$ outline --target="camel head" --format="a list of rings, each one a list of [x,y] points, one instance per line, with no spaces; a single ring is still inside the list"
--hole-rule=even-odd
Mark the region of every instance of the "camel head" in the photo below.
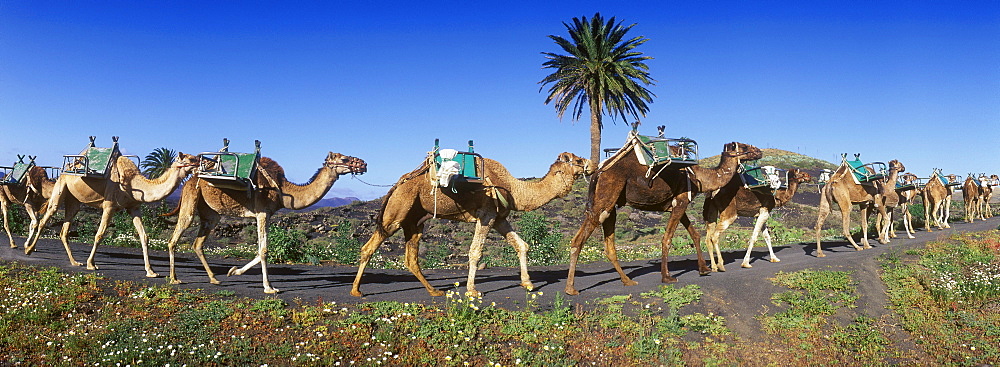
[[[895,170],[897,172],[905,172],[905,167],[902,163],[897,160],[891,160],[889,163],[889,170],[891,171]]]
[[[572,166],[574,178],[583,175],[589,175],[593,173],[592,163],[591,160],[582,158],[571,153],[565,152],[559,155],[557,162],[568,164]]]
[[[171,166],[180,169],[183,174],[186,175],[190,174],[199,166],[200,160],[198,156],[194,155],[186,154],[182,152],[178,152],[177,156]]]
[[[740,160],[756,160],[762,158],[762,151],[758,148],[752,145],[736,142],[732,142],[725,145],[722,156],[736,158]]]
[[[906,173],[902,175],[901,174],[900,179],[901,181],[908,184],[914,182],[917,178],[916,174],[910,173]]]
[[[790,172],[791,174],[791,180],[800,183],[804,183],[808,182],[812,180],[812,176],[808,173],[802,170],[798,169],[794,169]]]
[[[358,174],[364,174],[367,170],[367,166],[366,162],[358,158],[344,155],[337,153],[329,152],[324,164],[324,167],[334,170],[338,175],[347,173]]]

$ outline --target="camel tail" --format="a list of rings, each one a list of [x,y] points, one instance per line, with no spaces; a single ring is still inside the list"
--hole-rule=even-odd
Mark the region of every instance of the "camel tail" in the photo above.
[[[165,217],[176,216],[179,212],[180,208],[180,204],[178,202],[178,205],[171,211],[167,213],[160,214],[159,216],[161,217]]]

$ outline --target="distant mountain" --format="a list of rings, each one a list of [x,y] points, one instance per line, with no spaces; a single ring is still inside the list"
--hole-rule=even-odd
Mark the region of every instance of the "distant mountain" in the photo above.
[[[759,160],[759,164],[775,166],[782,169],[800,168],[810,172],[811,174],[823,169],[837,170],[838,165],[827,161],[784,150],[776,149],[766,148],[762,150],[763,154],[763,158]],[[718,165],[720,158],[719,154],[707,158],[703,158],[700,162],[700,165],[708,167],[714,167]]]
[[[362,200],[355,197],[347,197],[345,198],[335,197],[333,198],[326,198],[321,200],[305,210],[310,210],[322,207],[337,207],[346,205]]]

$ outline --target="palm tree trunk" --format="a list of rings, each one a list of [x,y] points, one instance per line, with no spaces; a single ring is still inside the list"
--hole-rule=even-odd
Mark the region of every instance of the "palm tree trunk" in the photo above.
[[[591,95],[590,100],[591,124],[590,123],[591,145],[591,151],[590,158],[594,167],[597,167],[601,160],[601,142],[602,134],[601,111],[600,102],[598,98]]]

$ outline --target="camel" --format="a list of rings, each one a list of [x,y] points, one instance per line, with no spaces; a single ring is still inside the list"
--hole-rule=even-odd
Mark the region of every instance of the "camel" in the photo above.
[[[252,179],[254,189],[241,189],[213,185],[199,173],[194,174],[183,186],[181,200],[174,212],[165,215],[178,214],[177,223],[168,245],[170,269],[168,280],[172,285],[181,283],[175,272],[175,248],[183,233],[191,224],[196,211],[200,219],[200,228],[193,244],[194,251],[199,258],[212,284],[220,284],[207,262],[202,249],[205,241],[218,224],[222,215],[234,217],[256,218],[258,241],[258,256],[241,268],[232,267],[227,275],[241,275],[257,264],[261,265],[264,293],[272,294],[280,292],[271,286],[268,277],[266,257],[268,244],[267,227],[268,221],[277,210],[285,208],[295,210],[303,209],[314,204],[325,196],[340,175],[349,173],[360,174],[367,171],[366,163],[358,158],[329,152],[323,165],[306,184],[300,185],[287,181],[282,167],[269,157],[260,157],[257,163],[258,167]]]
[[[876,181],[879,194],[876,196],[874,205],[877,210],[875,223],[878,231],[878,237],[881,243],[886,244],[891,242],[891,238],[896,237],[892,230],[893,213],[896,207],[900,206],[902,199],[901,192],[897,190],[897,184],[899,177],[898,173],[902,172],[906,169],[897,161],[900,169],[893,176],[891,175],[885,179]],[[891,160],[890,167],[893,165]]]
[[[993,211],[989,203],[992,198],[993,192],[993,186],[997,185],[1000,180],[1000,176],[995,174],[988,177],[988,179],[984,174],[980,176],[980,182],[982,182],[980,200],[982,215],[986,218],[990,218],[994,216]]]
[[[111,157],[112,161],[109,174],[104,178],[92,178],[63,174],[55,182],[46,212],[36,229],[29,237],[24,254],[30,254],[36,246],[41,231],[60,205],[64,207],[64,217],[60,237],[72,265],[80,266],[71,253],[68,242],[68,235],[73,219],[79,210],[81,204],[102,209],[102,214],[87,262],[87,270],[97,270],[94,260],[97,248],[106,233],[113,214],[124,209],[130,214],[143,251],[144,263],[147,277],[158,277],[157,273],[153,272],[150,264],[148,252],[148,238],[141,219],[141,205],[162,200],[173,192],[180,184],[198,165],[199,157],[179,152],[169,169],[159,177],[152,179],[143,176],[131,158],[116,154]]]
[[[910,212],[909,205],[913,204],[918,196],[920,196],[924,186],[917,183],[918,177],[911,173],[907,173],[900,176],[900,180],[903,186],[913,186],[913,188],[902,190],[896,190],[898,205],[901,211],[904,229],[907,233],[907,237],[911,239],[916,238],[913,235],[915,232],[912,225],[912,215]],[[893,211],[887,208],[889,228],[888,236],[892,238],[896,237]]]
[[[950,209],[953,193],[952,182],[957,182],[957,176],[953,174],[947,175],[942,175],[939,169],[935,169],[921,193],[925,208],[925,230],[931,232],[931,226],[932,222],[936,224],[939,229],[951,228],[948,222],[950,215]]]
[[[9,225],[8,210],[9,204],[19,204],[24,206],[30,219],[28,234],[34,231],[38,223],[38,218],[46,210],[47,201],[51,196],[55,181],[49,178],[45,168],[31,165],[25,176],[25,183],[8,183],[0,186],[0,210],[3,214],[4,227],[10,244],[10,248],[17,248]]]
[[[661,244],[661,282],[666,283],[677,282],[668,271],[668,258],[673,236],[678,224],[683,224],[694,242],[698,258],[699,272],[702,276],[711,272],[705,264],[700,242],[700,238],[685,211],[695,194],[715,191],[726,185],[733,177],[741,160],[756,160],[763,156],[759,148],[746,144],[733,142],[725,144],[718,167],[708,168],[696,165],[681,170],[665,169],[654,175],[646,177],[651,168],[641,164],[631,149],[620,149],[614,156],[603,162],[591,179],[588,195],[588,202],[583,222],[571,241],[570,264],[565,291],[567,295],[575,295],[579,293],[574,284],[576,267],[583,244],[599,225],[603,231],[606,256],[616,269],[625,287],[638,284],[624,273],[618,261],[614,239],[617,207],[627,205],[639,210],[671,213]]]
[[[704,204],[703,217],[707,226],[706,237],[706,243],[711,261],[711,267],[713,271],[725,271],[719,241],[721,235],[739,216],[748,217],[756,217],[754,228],[741,267],[746,268],[751,268],[750,259],[752,249],[758,237],[762,233],[770,255],[770,262],[780,262],[779,258],[774,254],[772,246],[772,238],[766,223],[772,210],[789,202],[797,191],[800,184],[811,180],[811,175],[799,169],[794,169],[789,172],[790,179],[786,187],[773,190],[748,189],[742,179],[735,175],[726,186],[707,196]]]
[[[575,180],[580,177],[591,173],[590,160],[579,157],[571,153],[564,152],[559,155],[544,177],[536,181],[525,181],[514,178],[502,164],[491,159],[481,157],[481,175],[485,185],[482,189],[456,190],[438,187],[430,172],[434,165],[427,160],[415,170],[402,176],[383,199],[382,208],[376,219],[376,230],[361,249],[358,271],[351,290],[352,296],[361,297],[360,282],[370,258],[385,240],[402,228],[405,241],[405,264],[433,297],[445,294],[430,285],[422,273],[418,260],[419,242],[426,220],[436,217],[455,221],[476,223],[474,235],[469,252],[469,267],[466,296],[478,297],[482,294],[475,289],[475,277],[487,233],[493,228],[517,250],[520,268],[520,285],[529,290],[534,289],[527,271],[527,257],[528,245],[513,229],[508,220],[511,211],[531,211],[569,193]]]
[[[855,169],[848,162],[845,155],[844,162],[831,176],[829,180],[821,190],[817,221],[815,227],[817,250],[816,257],[825,257],[821,247],[821,232],[823,223],[831,211],[832,202],[838,204],[842,218],[843,234],[854,247],[858,251],[871,248],[868,239],[868,221],[872,213],[869,209],[876,209],[883,218],[888,217],[881,199],[885,196],[883,187],[894,185],[899,173],[905,171],[905,167],[897,160],[889,161],[889,176],[867,183],[859,183],[854,174]],[[861,248],[853,238],[850,231],[850,216],[853,204],[858,204],[862,226]],[[888,242],[884,231],[880,227],[879,239],[880,243]],[[859,169],[868,170],[868,175],[877,174],[866,166]]]
[[[981,212],[981,205],[980,201],[982,197],[981,183],[976,180],[973,173],[968,174],[962,187],[963,193],[963,201],[965,205],[965,221],[969,223],[974,222],[975,219],[985,220],[985,218]]]

